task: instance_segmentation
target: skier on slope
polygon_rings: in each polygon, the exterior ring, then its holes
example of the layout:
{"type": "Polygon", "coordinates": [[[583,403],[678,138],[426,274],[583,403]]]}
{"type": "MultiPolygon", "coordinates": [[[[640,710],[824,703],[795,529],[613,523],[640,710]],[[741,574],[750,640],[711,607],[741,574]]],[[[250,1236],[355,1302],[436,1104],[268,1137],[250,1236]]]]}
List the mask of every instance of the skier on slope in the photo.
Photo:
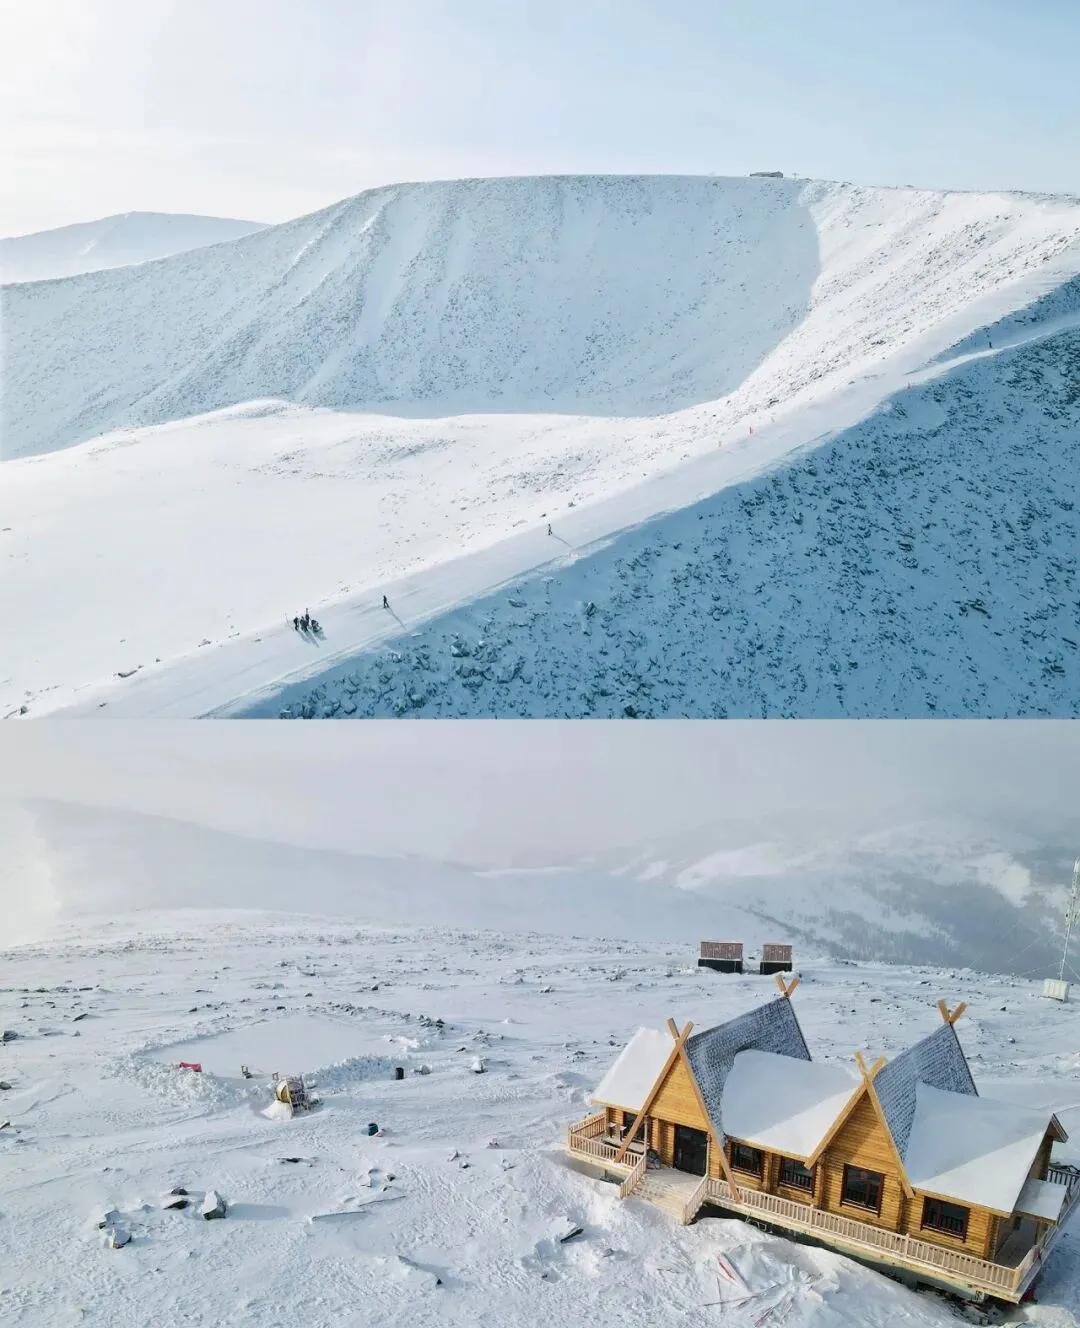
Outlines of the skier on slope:
{"type": "Polygon", "coordinates": [[[382,597],[382,607],[388,610],[390,606],[388,600],[387,595],[384,593],[382,597]]]}

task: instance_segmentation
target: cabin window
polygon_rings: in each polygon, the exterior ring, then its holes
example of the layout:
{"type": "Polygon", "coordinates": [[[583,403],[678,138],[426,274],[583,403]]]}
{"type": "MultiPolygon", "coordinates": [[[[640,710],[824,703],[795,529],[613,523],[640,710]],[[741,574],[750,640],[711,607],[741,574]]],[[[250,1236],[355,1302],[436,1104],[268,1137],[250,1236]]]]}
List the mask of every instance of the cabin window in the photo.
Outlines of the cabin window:
{"type": "Polygon", "coordinates": [[[801,1189],[809,1192],[813,1190],[813,1172],[798,1161],[788,1158],[781,1158],[779,1172],[779,1184],[786,1186],[801,1189]]]}
{"type": "Polygon", "coordinates": [[[763,1171],[763,1156],[762,1151],[742,1143],[733,1142],[731,1150],[731,1164],[734,1169],[761,1178],[763,1171]]]}
{"type": "Polygon", "coordinates": [[[843,1172],[842,1192],[841,1199],[842,1204],[856,1206],[880,1213],[884,1179],[883,1174],[851,1166],[845,1166],[843,1172]]]}
{"type": "Polygon", "coordinates": [[[966,1239],[969,1214],[969,1209],[934,1198],[924,1198],[921,1227],[958,1237],[962,1240],[966,1239]]]}

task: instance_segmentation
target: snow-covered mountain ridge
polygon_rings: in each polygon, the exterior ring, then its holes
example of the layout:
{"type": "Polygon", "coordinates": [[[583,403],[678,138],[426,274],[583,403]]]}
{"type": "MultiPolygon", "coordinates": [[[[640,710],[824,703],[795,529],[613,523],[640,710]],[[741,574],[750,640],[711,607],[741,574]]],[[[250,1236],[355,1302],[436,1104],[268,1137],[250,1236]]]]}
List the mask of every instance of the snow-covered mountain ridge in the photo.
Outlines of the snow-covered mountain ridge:
{"type": "Polygon", "coordinates": [[[562,177],[389,186],[229,243],[135,267],[4,289],[6,338],[0,548],[16,574],[0,582],[0,611],[22,624],[0,681],[0,714],[57,710],[141,714],[336,712],[529,713],[1073,714],[1078,700],[1071,667],[1076,405],[1072,389],[1080,203],[1075,199],[874,189],[818,182],[674,177],[562,177]],[[494,613],[497,676],[530,677],[530,701],[471,672],[465,691],[441,677],[443,641],[464,633],[444,615],[542,567],[554,580],[534,641],[494,613]],[[368,687],[365,651],[431,620],[432,679],[379,659],[392,686],[368,687]],[[637,559],[643,524],[673,513],[719,532],[690,557],[688,531],[678,527],[681,556],[637,559]],[[685,654],[690,680],[655,675],[653,696],[635,695],[640,641],[670,660],[685,654]],[[594,629],[581,670],[577,617],[607,611],[615,649],[602,656],[594,629]],[[283,621],[307,605],[327,628],[319,643],[301,639],[283,621]],[[614,594],[612,561],[635,560],[633,603],[614,594]],[[342,673],[359,677],[358,699],[335,688],[342,673]],[[992,599],[999,615],[985,631],[974,619],[992,599]]]}

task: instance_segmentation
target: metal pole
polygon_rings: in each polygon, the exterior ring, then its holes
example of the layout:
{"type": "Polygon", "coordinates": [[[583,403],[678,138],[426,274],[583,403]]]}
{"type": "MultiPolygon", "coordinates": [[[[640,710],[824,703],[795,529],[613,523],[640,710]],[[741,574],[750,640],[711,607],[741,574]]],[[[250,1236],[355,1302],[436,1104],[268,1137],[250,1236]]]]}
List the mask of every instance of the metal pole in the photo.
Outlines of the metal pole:
{"type": "Polygon", "coordinates": [[[1071,934],[1077,915],[1080,910],[1080,857],[1074,863],[1071,893],[1066,912],[1066,926],[1062,958],[1059,973],[1059,980],[1064,980],[1067,956],[1071,934]]]}

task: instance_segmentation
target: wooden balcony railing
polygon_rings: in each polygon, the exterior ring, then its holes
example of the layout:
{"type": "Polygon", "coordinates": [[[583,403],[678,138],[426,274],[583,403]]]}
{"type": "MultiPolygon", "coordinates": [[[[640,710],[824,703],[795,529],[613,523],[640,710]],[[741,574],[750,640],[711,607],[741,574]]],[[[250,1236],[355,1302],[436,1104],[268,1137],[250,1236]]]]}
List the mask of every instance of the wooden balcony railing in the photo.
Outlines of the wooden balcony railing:
{"type": "Polygon", "coordinates": [[[1080,1199],[1080,1176],[1053,1168],[1057,1174],[1047,1178],[1066,1185],[1068,1195],[1059,1223],[1048,1230],[1018,1266],[1003,1265],[956,1250],[952,1250],[910,1235],[896,1232],[764,1192],[742,1189],[736,1201],[726,1181],[707,1178],[687,1203],[688,1211],[695,1202],[697,1207],[688,1214],[688,1221],[705,1202],[713,1201],[731,1209],[775,1219],[778,1225],[837,1238],[846,1244],[861,1247],[872,1253],[878,1253],[955,1278],[992,1294],[1018,1299],[1055,1240],[1069,1215],[1080,1199]]]}
{"type": "MultiPolygon", "coordinates": [[[[903,1233],[893,1231],[766,1192],[740,1188],[736,1200],[726,1181],[705,1176],[685,1202],[681,1219],[689,1224],[704,1204],[712,1201],[732,1210],[774,1221],[777,1225],[834,1240],[870,1256],[884,1256],[1016,1302],[1031,1283],[1074,1209],[1080,1204],[1080,1173],[1076,1169],[1050,1166],[1047,1179],[1066,1188],[1066,1197],[1058,1223],[1047,1228],[1018,1265],[1000,1264],[903,1233]]],[[[566,1148],[611,1167],[621,1147],[618,1138],[609,1134],[604,1111],[587,1117],[567,1129],[566,1148]]],[[[620,1198],[632,1194],[646,1174],[646,1149],[637,1140],[614,1170],[625,1172],[620,1184],[620,1198]]]]}
{"type": "Polygon", "coordinates": [[[629,1173],[621,1183],[619,1191],[620,1198],[625,1198],[637,1188],[645,1174],[647,1166],[647,1154],[643,1149],[629,1173]]]}

